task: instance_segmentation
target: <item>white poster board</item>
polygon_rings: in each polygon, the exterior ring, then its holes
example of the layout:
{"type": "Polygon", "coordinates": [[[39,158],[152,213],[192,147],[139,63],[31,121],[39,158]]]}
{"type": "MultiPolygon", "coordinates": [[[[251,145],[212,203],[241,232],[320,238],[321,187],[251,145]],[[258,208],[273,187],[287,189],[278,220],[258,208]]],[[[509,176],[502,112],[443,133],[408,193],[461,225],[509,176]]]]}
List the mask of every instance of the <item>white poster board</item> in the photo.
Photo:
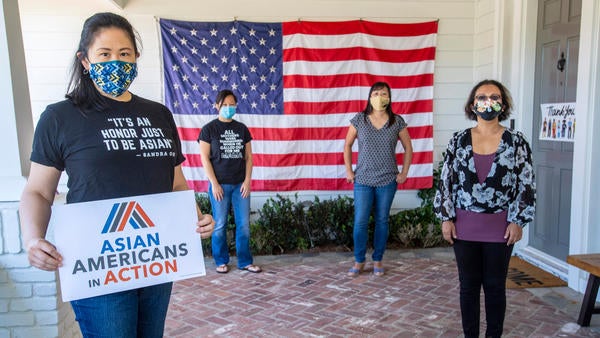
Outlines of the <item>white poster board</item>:
{"type": "Polygon", "coordinates": [[[574,142],[576,125],[576,121],[575,102],[570,102],[568,103],[553,103],[541,104],[540,135],[538,139],[548,141],[559,141],[574,142]]]}
{"type": "Polygon", "coordinates": [[[63,257],[63,265],[59,270],[59,274],[63,301],[75,300],[205,275],[205,268],[200,235],[195,232],[198,219],[194,191],[184,191],[131,197],[55,206],[52,208],[51,227],[54,227],[54,235],[56,247],[63,257]]]}

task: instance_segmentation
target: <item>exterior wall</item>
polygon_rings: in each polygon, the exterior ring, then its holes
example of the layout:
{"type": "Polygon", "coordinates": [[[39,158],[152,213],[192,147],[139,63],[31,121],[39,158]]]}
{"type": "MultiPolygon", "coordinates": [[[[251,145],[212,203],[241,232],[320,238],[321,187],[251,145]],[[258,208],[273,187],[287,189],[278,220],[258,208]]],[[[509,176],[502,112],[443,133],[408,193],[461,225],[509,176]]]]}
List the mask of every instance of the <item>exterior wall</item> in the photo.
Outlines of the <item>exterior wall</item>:
{"type": "MultiPolygon", "coordinates": [[[[382,0],[377,2],[356,0],[345,1],[331,0],[284,1],[266,0],[249,2],[242,0],[219,2],[184,0],[177,1],[177,6],[165,6],[163,1],[157,0],[129,1],[123,11],[108,0],[90,0],[82,7],[77,0],[60,0],[49,2],[42,0],[19,0],[21,16],[34,124],[46,105],[62,99],[66,91],[69,69],[84,19],[97,11],[112,11],[126,16],[139,32],[143,43],[142,55],[139,61],[139,75],[132,85],[132,91],[146,98],[162,101],[162,79],[159,40],[156,19],[161,17],[197,21],[222,21],[236,19],[254,21],[281,21],[302,19],[311,20],[344,20],[360,18],[393,22],[407,22],[440,19],[437,48],[434,91],[434,152],[436,161],[441,159],[439,155],[453,132],[469,125],[461,111],[464,100],[473,83],[473,62],[474,14],[476,1],[435,0],[413,1],[382,0]],[[386,17],[380,17],[382,12],[393,13],[386,17]]],[[[399,191],[394,201],[392,209],[411,208],[421,204],[414,191],[399,191]]],[[[336,192],[309,192],[298,193],[298,199],[312,199],[316,194],[323,200],[340,193],[336,192]]],[[[257,209],[274,194],[254,192],[251,207],[257,209]]]]}

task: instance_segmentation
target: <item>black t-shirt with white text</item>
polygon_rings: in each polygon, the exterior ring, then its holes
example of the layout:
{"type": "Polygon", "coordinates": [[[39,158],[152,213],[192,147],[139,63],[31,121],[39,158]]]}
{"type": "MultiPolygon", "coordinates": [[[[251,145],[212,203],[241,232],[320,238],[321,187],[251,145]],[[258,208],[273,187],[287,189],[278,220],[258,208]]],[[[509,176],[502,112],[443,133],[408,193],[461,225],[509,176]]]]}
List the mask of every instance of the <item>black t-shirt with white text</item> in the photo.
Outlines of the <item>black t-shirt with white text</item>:
{"type": "Polygon", "coordinates": [[[108,106],[107,110],[83,113],[68,100],[49,105],[41,116],[35,131],[31,161],[65,171],[68,175],[68,184],[67,203],[71,203],[173,191],[174,168],[185,160],[181,150],[181,144],[172,114],[164,105],[134,95],[129,102],[121,102],[106,98],[108,106]]]}
{"type": "Polygon", "coordinates": [[[234,120],[230,122],[225,122],[215,119],[204,126],[201,131],[197,141],[205,141],[210,144],[210,160],[219,184],[238,184],[243,182],[245,178],[246,170],[245,152],[246,144],[252,140],[249,129],[242,123],[234,120]]]}

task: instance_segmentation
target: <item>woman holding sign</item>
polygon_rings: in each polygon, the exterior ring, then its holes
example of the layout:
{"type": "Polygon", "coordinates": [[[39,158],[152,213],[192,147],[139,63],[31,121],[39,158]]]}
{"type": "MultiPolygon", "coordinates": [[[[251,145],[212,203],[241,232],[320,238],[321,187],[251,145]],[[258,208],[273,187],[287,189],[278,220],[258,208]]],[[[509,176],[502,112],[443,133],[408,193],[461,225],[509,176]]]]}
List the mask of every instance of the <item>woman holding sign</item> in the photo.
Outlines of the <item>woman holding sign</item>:
{"type": "MultiPolygon", "coordinates": [[[[56,190],[62,170],[68,173],[67,203],[73,203],[185,190],[189,190],[180,165],[184,160],[176,127],[171,113],[163,105],[138,97],[127,90],[136,76],[139,53],[136,32],[125,18],[112,13],[97,13],[85,21],[73,63],[69,91],[65,100],[48,106],[41,116],[34,135],[30,175],[21,199],[20,213],[23,241],[31,265],[43,270],[52,271],[62,265],[62,258],[56,247],[45,238],[56,190]],[[147,149],[160,144],[160,151],[147,149]]],[[[84,337],[162,337],[172,285],[172,282],[70,302],[84,337]]],[[[211,235],[214,224],[211,215],[204,215],[198,210],[197,232],[205,239],[211,235]]]]}

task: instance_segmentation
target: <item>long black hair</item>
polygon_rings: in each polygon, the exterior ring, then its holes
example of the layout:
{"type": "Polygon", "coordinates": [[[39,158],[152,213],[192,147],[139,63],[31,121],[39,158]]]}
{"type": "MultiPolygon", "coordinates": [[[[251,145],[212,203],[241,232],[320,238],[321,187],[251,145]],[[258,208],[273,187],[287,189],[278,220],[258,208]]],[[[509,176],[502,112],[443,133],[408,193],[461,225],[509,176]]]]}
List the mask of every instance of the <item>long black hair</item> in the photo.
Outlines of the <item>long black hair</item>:
{"type": "Polygon", "coordinates": [[[511,95],[509,91],[503,84],[498,81],[491,79],[485,79],[476,84],[472,89],[466,102],[464,108],[465,116],[470,120],[477,121],[477,114],[473,110],[473,102],[475,99],[475,94],[479,88],[485,85],[493,85],[497,87],[500,91],[501,96],[502,100],[502,106],[503,110],[498,116],[498,120],[501,121],[508,119],[512,112],[513,103],[511,95]]]}
{"type": "Polygon", "coordinates": [[[385,82],[375,82],[370,89],[368,97],[366,106],[363,112],[365,114],[364,117],[366,119],[368,115],[372,113],[373,109],[372,105],[370,103],[370,98],[373,91],[383,89],[385,88],[388,92],[389,96],[389,102],[386,108],[386,112],[389,119],[388,123],[388,127],[395,123],[395,115],[392,110],[391,89],[389,85],[385,82]]]}
{"type": "Polygon", "coordinates": [[[96,88],[86,69],[85,69],[80,61],[88,57],[88,49],[93,43],[100,30],[107,28],[114,27],[123,30],[129,37],[134,47],[135,54],[139,56],[138,43],[141,47],[141,42],[139,35],[128,21],[128,20],[121,16],[110,12],[97,13],[87,19],[84,23],[79,43],[71,67],[71,73],[67,93],[65,97],[70,100],[84,113],[94,110],[103,110],[106,106],[106,102],[96,88]]]}

